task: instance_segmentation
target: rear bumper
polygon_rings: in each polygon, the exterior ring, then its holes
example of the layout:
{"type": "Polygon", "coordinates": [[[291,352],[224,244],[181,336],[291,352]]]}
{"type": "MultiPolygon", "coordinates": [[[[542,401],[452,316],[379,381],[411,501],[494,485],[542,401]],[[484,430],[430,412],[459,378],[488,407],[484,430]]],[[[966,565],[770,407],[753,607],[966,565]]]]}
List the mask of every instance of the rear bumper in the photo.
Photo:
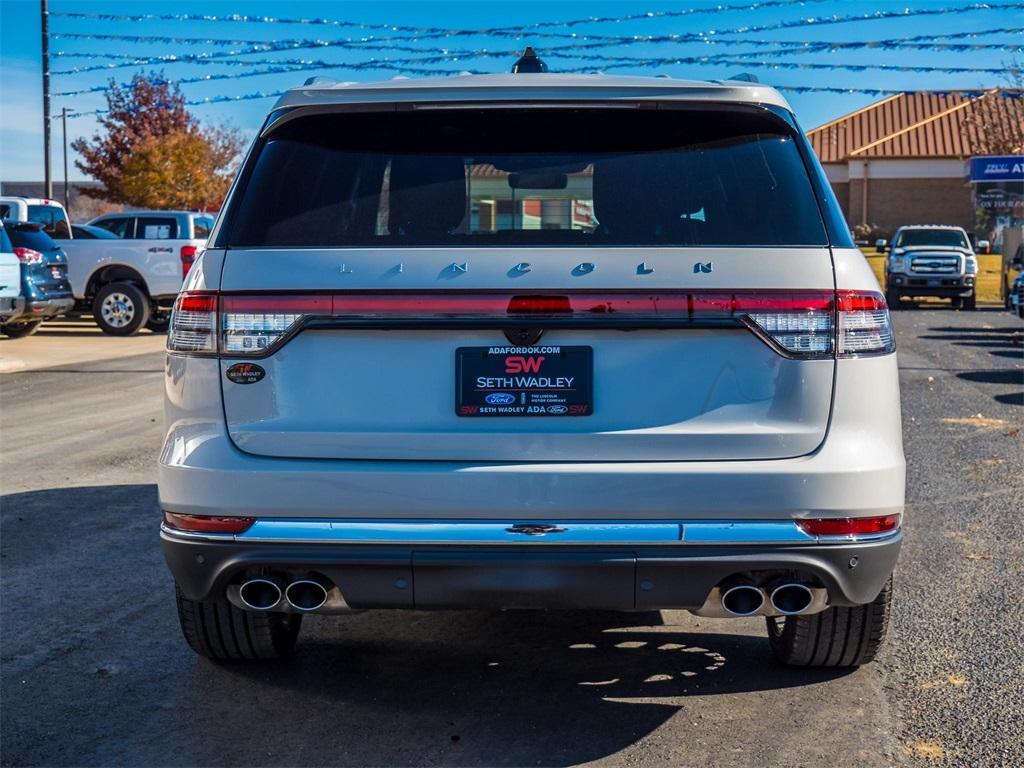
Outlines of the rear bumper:
{"type": "Polygon", "coordinates": [[[25,301],[24,297],[19,295],[15,297],[10,297],[0,298],[0,319],[5,321],[24,314],[25,301]]]}
{"type": "Polygon", "coordinates": [[[261,521],[242,536],[185,534],[164,527],[160,534],[167,563],[184,595],[193,600],[232,598],[232,587],[253,576],[276,579],[283,585],[294,579],[312,577],[338,588],[344,608],[454,609],[459,608],[576,608],[622,610],[683,609],[712,613],[718,587],[730,579],[743,578],[765,589],[782,580],[797,580],[825,590],[829,605],[863,605],[876,597],[895,566],[902,539],[900,532],[861,540],[824,541],[805,535],[790,521],[685,522],[568,522],[555,524],[561,531],[535,538],[518,534],[518,544],[507,543],[516,534],[503,534],[506,523],[455,521],[380,521],[353,526],[351,521],[261,521]]]}
{"type": "Polygon", "coordinates": [[[63,298],[41,299],[30,299],[24,302],[23,315],[17,319],[47,319],[70,312],[74,307],[74,299],[70,296],[63,298]]]}

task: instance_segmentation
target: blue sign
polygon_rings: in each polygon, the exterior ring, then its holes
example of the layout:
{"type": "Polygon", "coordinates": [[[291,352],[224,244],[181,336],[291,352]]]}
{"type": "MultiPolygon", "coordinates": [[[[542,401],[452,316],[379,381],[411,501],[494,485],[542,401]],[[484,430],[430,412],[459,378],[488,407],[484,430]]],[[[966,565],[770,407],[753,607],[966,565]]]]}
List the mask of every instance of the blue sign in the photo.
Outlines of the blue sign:
{"type": "Polygon", "coordinates": [[[970,158],[970,178],[971,182],[996,181],[1024,181],[1024,156],[984,156],[970,158]]]}

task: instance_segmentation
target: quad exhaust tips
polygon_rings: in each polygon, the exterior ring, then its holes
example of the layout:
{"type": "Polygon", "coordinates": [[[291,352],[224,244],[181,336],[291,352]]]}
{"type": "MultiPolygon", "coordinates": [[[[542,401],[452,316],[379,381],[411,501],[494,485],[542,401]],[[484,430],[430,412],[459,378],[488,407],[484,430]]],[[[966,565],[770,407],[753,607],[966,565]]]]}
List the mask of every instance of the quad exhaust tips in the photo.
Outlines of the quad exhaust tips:
{"type": "Polygon", "coordinates": [[[825,588],[794,581],[773,581],[762,586],[752,579],[740,577],[728,579],[713,590],[702,607],[694,611],[697,615],[722,618],[732,617],[771,616],[789,616],[820,612],[828,606],[828,595],[825,588]]]}
{"type": "Polygon", "coordinates": [[[276,582],[263,578],[254,578],[246,581],[239,587],[238,598],[248,608],[252,610],[263,611],[271,610],[280,603],[282,596],[281,588],[276,582]]]}
{"type": "Polygon", "coordinates": [[[324,606],[328,599],[328,590],[317,581],[309,579],[300,579],[289,584],[285,591],[285,598],[290,606],[296,610],[303,612],[314,611],[324,606]]]}
{"type": "Polygon", "coordinates": [[[751,616],[759,612],[764,605],[765,599],[763,591],[752,584],[738,584],[724,591],[722,595],[722,605],[728,614],[739,617],[751,616]]]}
{"type": "Polygon", "coordinates": [[[311,578],[297,579],[288,584],[283,591],[278,581],[268,578],[260,577],[246,580],[238,588],[238,600],[248,609],[258,611],[268,611],[281,607],[282,600],[294,610],[300,612],[316,611],[326,605],[329,595],[327,586],[311,578]]]}
{"type": "Polygon", "coordinates": [[[814,594],[810,588],[800,583],[784,583],[773,589],[770,595],[770,602],[774,610],[783,615],[797,615],[805,612],[810,608],[814,599],[814,594]]]}

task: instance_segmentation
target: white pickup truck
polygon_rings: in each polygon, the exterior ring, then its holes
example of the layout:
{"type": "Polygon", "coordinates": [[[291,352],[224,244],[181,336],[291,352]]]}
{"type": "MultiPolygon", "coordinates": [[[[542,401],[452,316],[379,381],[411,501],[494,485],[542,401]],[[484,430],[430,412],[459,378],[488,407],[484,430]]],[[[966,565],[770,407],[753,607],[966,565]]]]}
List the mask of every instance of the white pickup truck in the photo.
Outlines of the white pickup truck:
{"type": "Polygon", "coordinates": [[[91,312],[101,330],[111,335],[128,336],[145,327],[158,332],[166,331],[173,302],[194,260],[203,249],[214,222],[214,214],[183,211],[127,211],[102,215],[83,226],[72,226],[73,239],[60,240],[68,259],[68,273],[78,308],[91,312]]]}

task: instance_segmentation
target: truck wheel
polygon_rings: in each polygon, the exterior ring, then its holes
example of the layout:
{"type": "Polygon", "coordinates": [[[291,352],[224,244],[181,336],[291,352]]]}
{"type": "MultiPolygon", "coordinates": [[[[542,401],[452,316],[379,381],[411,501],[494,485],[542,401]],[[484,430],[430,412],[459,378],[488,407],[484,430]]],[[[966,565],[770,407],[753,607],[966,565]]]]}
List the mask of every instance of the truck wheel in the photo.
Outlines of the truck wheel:
{"type": "Polygon", "coordinates": [[[154,312],[150,317],[145,327],[151,331],[160,334],[167,333],[170,323],[170,312],[154,312]]]}
{"type": "Polygon", "coordinates": [[[971,294],[963,299],[963,309],[969,311],[976,311],[976,295],[973,291],[971,294]]]}
{"type": "Polygon", "coordinates": [[[787,665],[823,667],[853,667],[871,662],[876,656],[885,638],[890,612],[892,581],[892,576],[879,594],[870,604],[851,607],[831,607],[820,613],[804,616],[770,617],[766,619],[771,650],[776,659],[787,665]]]}
{"type": "Polygon", "coordinates": [[[193,601],[184,597],[176,584],[177,611],[182,632],[190,647],[199,655],[216,660],[271,660],[285,657],[292,652],[301,627],[303,615],[278,613],[244,611],[225,601],[193,601]]]}
{"type": "Polygon", "coordinates": [[[150,306],[148,297],[134,284],[125,282],[115,282],[102,286],[96,294],[93,304],[93,316],[100,329],[105,333],[117,336],[132,336],[149,320],[150,306]]]}
{"type": "Polygon", "coordinates": [[[885,299],[886,297],[886,302],[890,310],[896,309],[900,309],[902,305],[900,294],[891,288],[886,290],[885,299]]]}

